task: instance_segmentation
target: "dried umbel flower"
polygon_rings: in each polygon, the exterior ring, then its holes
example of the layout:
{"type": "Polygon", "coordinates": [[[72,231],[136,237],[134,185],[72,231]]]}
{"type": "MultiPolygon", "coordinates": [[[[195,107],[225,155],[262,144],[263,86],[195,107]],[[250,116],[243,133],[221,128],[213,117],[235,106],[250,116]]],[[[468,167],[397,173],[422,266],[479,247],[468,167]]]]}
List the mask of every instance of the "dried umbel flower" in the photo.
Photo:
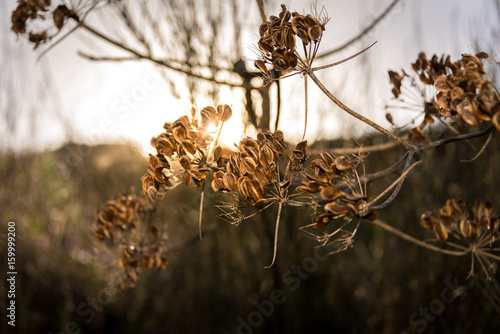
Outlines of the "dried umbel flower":
{"type": "Polygon", "coordinates": [[[162,255],[162,243],[155,243],[150,245],[137,246],[132,244],[122,249],[122,253],[118,261],[124,273],[123,277],[120,281],[120,285],[123,290],[127,290],[135,287],[139,275],[143,269],[158,268],[164,269],[168,266],[168,261],[166,257],[162,255]]]}
{"type": "Polygon", "coordinates": [[[471,214],[467,209],[466,203],[462,200],[453,198],[447,200],[445,205],[439,209],[439,213],[437,217],[430,211],[422,215],[421,220],[421,224],[424,228],[433,229],[438,240],[442,241],[446,241],[449,235],[453,235],[455,238],[473,241],[479,237],[483,238],[487,237],[493,241],[500,236],[499,229],[499,217],[494,211],[494,207],[492,203],[488,201],[476,201],[471,214]]]}
{"type": "Polygon", "coordinates": [[[221,170],[214,172],[214,178],[212,182],[212,189],[217,192],[230,192],[234,190],[238,190],[239,196],[247,202],[256,205],[265,202],[264,196],[265,194],[264,187],[275,179],[278,167],[277,162],[279,158],[283,157],[285,145],[282,132],[278,130],[274,133],[257,133],[257,139],[248,137],[241,140],[237,146],[238,150],[234,151],[227,148],[217,147],[214,151],[214,158],[221,170]]]}
{"type": "Polygon", "coordinates": [[[94,232],[99,239],[109,239],[113,240],[116,231],[126,231],[135,227],[134,222],[135,217],[144,213],[146,206],[144,199],[145,198],[132,196],[133,195],[123,194],[125,195],[118,196],[108,201],[102,206],[95,211],[94,232]]]}
{"type": "MultiPolygon", "coordinates": [[[[196,109],[192,108],[191,117],[186,115],[182,116],[172,123],[168,122],[164,124],[165,132],[151,139],[151,144],[156,151],[156,155],[150,154],[148,162],[148,171],[142,178],[142,184],[143,192],[154,202],[161,187],[166,188],[171,187],[180,180],[186,186],[193,184],[200,188],[209,173],[209,148],[214,139],[208,129],[210,124],[218,125],[226,122],[233,115],[230,105],[219,105],[215,108],[210,105],[202,108],[197,119],[196,109]],[[179,164],[182,169],[179,173],[172,168],[174,162],[179,164]]],[[[212,152],[211,158],[222,167],[225,153],[221,147],[216,147],[212,152]]]]}
{"type": "MultiPolygon", "coordinates": [[[[328,152],[321,152],[319,158],[312,160],[310,164],[310,169],[315,175],[306,175],[301,185],[295,189],[299,192],[311,194],[319,193],[326,213],[319,216],[316,221],[317,226],[325,226],[332,220],[344,217],[356,217],[371,221],[376,219],[376,213],[370,209],[364,195],[348,189],[344,191],[338,188],[336,185],[338,181],[344,180],[356,182],[352,177],[356,175],[355,169],[361,161],[362,157],[357,156],[335,156],[328,152]]],[[[301,149],[302,143],[299,143],[294,153],[299,160],[305,153],[301,149]]]]}
{"type": "Polygon", "coordinates": [[[494,210],[494,206],[491,202],[478,200],[475,203],[471,213],[468,209],[464,201],[460,199],[449,199],[444,206],[439,209],[438,214],[429,211],[422,215],[421,219],[421,223],[424,228],[432,229],[436,236],[436,239],[442,242],[452,241],[448,244],[455,248],[463,250],[467,250],[473,255],[470,274],[474,274],[474,266],[478,263],[488,278],[495,273],[497,265],[498,253],[498,242],[500,239],[500,221],[499,217],[494,210]]]}
{"type": "Polygon", "coordinates": [[[259,32],[260,38],[258,42],[258,47],[261,53],[261,59],[256,60],[254,64],[263,74],[267,78],[271,78],[265,64],[270,64],[277,71],[281,71],[287,73],[296,70],[297,66],[301,67],[310,65],[315,55],[328,19],[322,18],[309,14],[305,15],[295,12],[291,13],[287,9],[285,5],[281,5],[282,9],[278,16],[271,15],[268,21],[261,24],[259,28],[259,32]],[[296,51],[296,38],[298,37],[304,46],[314,44],[313,50],[302,59],[296,51]]]}
{"type": "Polygon", "coordinates": [[[418,80],[414,79],[403,70],[402,74],[389,70],[390,81],[393,86],[392,91],[397,99],[402,92],[402,80],[411,80],[411,86],[417,90],[417,94],[421,94],[424,100],[422,111],[424,115],[423,122],[411,131],[409,140],[421,144],[427,140],[423,130],[426,124],[435,122],[435,118],[448,119],[452,121],[458,121],[461,126],[465,125],[476,126],[482,121],[491,122],[500,130],[500,97],[485,71],[481,60],[489,56],[482,51],[475,56],[470,54],[463,54],[460,60],[452,62],[449,55],[440,57],[433,55],[429,61],[426,55],[422,51],[415,62],[411,64],[414,71],[418,76],[418,80]],[[438,91],[430,100],[424,93],[429,90],[425,86],[431,87],[438,91]],[[418,84],[424,86],[419,88],[418,84]]]}

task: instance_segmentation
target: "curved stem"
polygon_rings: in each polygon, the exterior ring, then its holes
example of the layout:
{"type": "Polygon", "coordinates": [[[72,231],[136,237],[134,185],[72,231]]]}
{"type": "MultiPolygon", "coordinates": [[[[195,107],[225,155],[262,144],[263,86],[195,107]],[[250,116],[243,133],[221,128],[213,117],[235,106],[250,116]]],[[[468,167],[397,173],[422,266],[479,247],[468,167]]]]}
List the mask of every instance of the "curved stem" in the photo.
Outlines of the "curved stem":
{"type": "Polygon", "coordinates": [[[403,172],[399,178],[395,181],[385,190],[369,203],[369,207],[373,205],[389,191],[394,187],[396,188],[389,198],[383,203],[377,206],[372,207],[373,210],[379,210],[384,208],[393,201],[399,192],[405,179],[411,170],[417,165],[421,163],[421,161],[416,162],[410,166],[411,160],[413,159],[414,151],[412,148],[408,153],[408,156],[404,168],[403,172]]]}
{"type": "Polygon", "coordinates": [[[445,249],[435,246],[428,244],[405,233],[377,219],[369,223],[371,223],[403,239],[413,243],[421,247],[438,252],[443,254],[455,256],[463,256],[469,254],[470,252],[469,250],[465,251],[456,251],[445,249]]]}
{"type": "Polygon", "coordinates": [[[408,149],[414,146],[402,138],[394,134],[382,127],[376,123],[361,115],[356,112],[345,105],[332,94],[321,82],[315,75],[310,68],[307,73],[315,83],[323,92],[326,95],[338,106],[346,112],[352,116],[358,119],[395,140],[406,148],[408,149]]]}
{"type": "Polygon", "coordinates": [[[275,232],[274,245],[273,256],[271,264],[268,266],[263,267],[267,269],[271,267],[272,267],[275,261],[277,253],[278,239],[279,227],[280,219],[282,208],[282,202],[280,202],[278,208],[278,212],[276,220],[275,232]]]}
{"type": "Polygon", "coordinates": [[[435,141],[432,142],[424,145],[420,145],[416,147],[416,151],[422,151],[430,148],[439,146],[458,141],[470,139],[482,136],[494,131],[495,127],[496,126],[492,125],[487,128],[483,130],[477,132],[465,134],[453,137],[435,141]]]}

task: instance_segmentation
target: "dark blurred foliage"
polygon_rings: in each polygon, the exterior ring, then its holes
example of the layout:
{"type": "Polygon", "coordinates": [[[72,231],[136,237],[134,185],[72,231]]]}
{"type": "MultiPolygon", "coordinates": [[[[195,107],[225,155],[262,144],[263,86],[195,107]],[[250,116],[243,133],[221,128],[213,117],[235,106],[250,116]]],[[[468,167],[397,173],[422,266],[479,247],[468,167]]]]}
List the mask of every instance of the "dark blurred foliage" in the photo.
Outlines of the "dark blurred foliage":
{"type": "MultiPolygon", "coordinates": [[[[202,223],[207,227],[215,221],[218,227],[197,242],[198,226],[199,191],[181,186],[173,190],[160,202],[153,218],[156,224],[165,226],[169,245],[178,245],[191,238],[193,242],[167,254],[169,265],[165,270],[149,270],[140,275],[136,288],[126,291],[112,289],[117,283],[119,252],[108,252],[106,244],[95,237],[91,230],[95,208],[113,196],[124,192],[139,193],[141,176],[146,168],[146,159],[129,147],[114,145],[91,147],[70,144],[52,152],[20,155],[3,154],[0,160],[0,172],[3,182],[0,194],[2,231],[4,237],[8,220],[16,222],[16,267],[18,273],[16,287],[17,323],[14,332],[2,316],[2,332],[33,333],[302,333],[326,332],[371,333],[398,333],[402,331],[433,333],[490,333],[499,331],[500,319],[493,303],[487,299],[498,292],[496,282],[485,284],[478,279],[465,280],[471,263],[469,257],[457,258],[425,250],[362,222],[353,247],[322,260],[315,260],[315,243],[300,232],[299,227],[313,222],[312,210],[285,207],[281,219],[277,260],[273,267],[264,269],[271,262],[276,213],[272,208],[235,227],[216,218],[217,209],[212,206],[219,198],[207,192],[202,223]],[[467,286],[452,303],[440,303],[446,280],[467,286]],[[285,300],[280,305],[270,304],[274,288],[283,291],[285,300]],[[427,321],[419,312],[430,307],[441,314],[427,321]]],[[[378,215],[381,220],[421,239],[432,238],[432,232],[419,226],[419,217],[424,211],[440,208],[449,197],[462,197],[472,206],[475,199],[488,199],[500,206],[500,196],[495,185],[500,183],[498,138],[493,138],[484,153],[474,162],[466,163],[459,161],[471,158],[480,149],[485,137],[466,143],[454,143],[421,154],[422,164],[410,175],[397,199],[378,215]]],[[[373,171],[390,166],[404,152],[396,150],[370,154],[366,162],[367,171],[373,171]]],[[[353,146],[353,142],[319,142],[315,148],[353,146]]],[[[398,177],[394,175],[372,186],[383,188],[398,177]]],[[[371,137],[361,141],[366,145],[381,142],[381,137],[371,137]]],[[[6,268],[5,247],[1,246],[0,267],[6,268]]],[[[5,311],[5,291],[1,291],[1,308],[5,311]]]]}

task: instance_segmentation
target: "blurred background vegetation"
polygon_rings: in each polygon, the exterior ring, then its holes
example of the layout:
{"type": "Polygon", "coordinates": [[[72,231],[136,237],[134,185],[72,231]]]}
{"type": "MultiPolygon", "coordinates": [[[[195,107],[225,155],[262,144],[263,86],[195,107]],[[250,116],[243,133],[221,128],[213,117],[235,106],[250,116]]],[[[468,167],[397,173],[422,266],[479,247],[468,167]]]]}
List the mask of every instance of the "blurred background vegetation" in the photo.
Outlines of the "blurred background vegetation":
{"type": "MultiPolygon", "coordinates": [[[[500,324],[497,307],[487,299],[498,288],[494,282],[485,284],[478,278],[466,281],[470,259],[452,257],[427,251],[364,223],[356,236],[354,247],[320,262],[295,291],[291,289],[295,285],[283,280],[283,275],[314,254],[315,243],[299,232],[298,228],[312,221],[312,211],[285,207],[282,218],[277,261],[271,269],[263,269],[271,260],[275,213],[270,209],[236,227],[216,219],[217,211],[209,205],[205,206],[204,225],[216,221],[217,228],[201,241],[167,254],[169,265],[165,270],[149,270],[140,275],[136,289],[118,292],[114,298],[102,299],[99,294],[107,286],[117,283],[119,253],[110,251],[92,234],[93,211],[106,200],[124,191],[136,192],[144,167],[144,158],[130,147],[113,145],[89,147],[69,144],[56,151],[18,155],[2,155],[0,172],[5,182],[1,193],[2,221],[16,221],[17,305],[17,333],[65,332],[68,321],[74,321],[84,333],[153,333],[161,331],[200,333],[237,333],[238,317],[245,319],[255,310],[254,301],[269,300],[272,289],[282,289],[286,298],[254,333],[284,332],[289,333],[320,332],[389,333],[422,328],[409,323],[410,315],[440,298],[447,279],[469,287],[433,321],[429,322],[426,333],[477,333],[494,332],[500,324]],[[73,166],[67,165],[68,152],[82,152],[81,160],[73,166]],[[89,320],[92,300],[97,300],[95,319],[89,320]]],[[[461,197],[471,204],[478,198],[500,203],[499,193],[492,185],[500,181],[496,166],[500,163],[498,139],[494,138],[481,157],[473,163],[459,162],[474,155],[482,140],[474,141],[475,149],[463,144],[451,144],[423,156],[424,163],[408,179],[396,201],[378,214],[381,219],[421,239],[432,238],[432,233],[419,226],[419,215],[429,209],[437,209],[448,197],[461,197]]],[[[197,212],[199,191],[178,187],[163,200],[155,217],[157,223],[167,227],[169,244],[174,245],[197,235],[197,212]]],[[[371,154],[367,163],[382,166],[398,157],[395,153],[371,154]]],[[[332,147],[353,144],[338,142],[320,143],[332,147]]],[[[3,248],[0,265],[5,268],[6,255],[3,248]]],[[[381,139],[365,138],[365,144],[381,139]]],[[[2,319],[3,332],[10,330],[2,319]]]]}
{"type": "MultiPolygon", "coordinates": [[[[497,298],[500,293],[496,279],[486,283],[481,277],[466,279],[470,266],[470,258],[457,258],[427,251],[365,223],[361,224],[353,247],[318,263],[317,269],[311,270],[296,289],[283,277],[300,276],[292,271],[313,255],[317,244],[299,231],[300,227],[311,223],[314,219],[312,210],[286,207],[282,214],[277,260],[272,268],[265,269],[272,257],[276,211],[269,209],[235,227],[217,218],[218,210],[209,204],[217,200],[207,193],[204,217],[205,227],[215,223],[216,228],[198,242],[198,213],[200,193],[194,188],[177,187],[159,204],[153,220],[164,228],[173,251],[167,253],[169,264],[165,270],[149,270],[140,275],[136,288],[109,294],[109,300],[103,299],[103,290],[117,285],[120,272],[117,261],[120,253],[97,239],[92,232],[94,210],[111,197],[124,192],[140,193],[140,179],[147,166],[143,151],[134,145],[120,144],[86,145],[69,140],[56,149],[39,150],[33,149],[14,150],[9,140],[17,135],[15,112],[23,102],[19,96],[8,106],[2,104],[2,113],[7,125],[7,144],[0,154],[0,212],[2,244],[0,251],[0,268],[6,268],[5,226],[8,221],[16,221],[16,312],[16,329],[11,328],[2,316],[1,331],[7,333],[144,333],[170,332],[201,333],[306,333],[322,332],[375,333],[423,332],[430,333],[495,333],[500,328],[499,305],[497,298]],[[467,285],[466,289],[436,317],[426,322],[411,321],[411,315],[441,299],[447,281],[467,285]],[[253,304],[269,300],[274,289],[283,290],[286,301],[275,306],[271,315],[262,317],[262,325],[245,329],[240,325],[259,309],[253,304]],[[174,247],[189,240],[185,247],[174,247]]],[[[496,133],[479,159],[470,163],[460,162],[475,156],[486,138],[473,139],[468,143],[453,143],[421,154],[422,164],[410,175],[397,199],[379,214],[380,219],[422,240],[434,237],[419,225],[419,217],[424,211],[440,208],[450,196],[464,198],[470,206],[478,199],[487,199],[500,206],[500,196],[495,185],[499,182],[500,144],[496,133]]],[[[318,140],[312,147],[319,150],[381,143],[386,139],[369,133],[356,141],[336,139],[318,140]]],[[[370,154],[365,167],[370,171],[383,169],[398,159],[404,151],[394,150],[370,154]]],[[[50,130],[50,125],[40,124],[33,113],[28,115],[33,132],[50,130]]],[[[373,185],[372,192],[389,184],[398,176],[392,175],[373,185]]],[[[5,279],[2,274],[0,308],[6,310],[5,279]]],[[[72,140],[76,126],[69,125],[65,128],[72,140]]],[[[55,112],[56,118],[64,124],[68,119],[55,112]]]]}

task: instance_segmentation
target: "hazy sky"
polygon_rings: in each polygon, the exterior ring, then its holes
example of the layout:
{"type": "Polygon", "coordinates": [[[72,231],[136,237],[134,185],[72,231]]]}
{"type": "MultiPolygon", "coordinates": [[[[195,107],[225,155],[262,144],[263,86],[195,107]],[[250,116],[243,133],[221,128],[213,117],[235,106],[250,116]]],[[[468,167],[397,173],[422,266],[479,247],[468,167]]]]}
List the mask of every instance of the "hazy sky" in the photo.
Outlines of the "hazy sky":
{"type": "MultiPolygon", "coordinates": [[[[1,147],[33,148],[40,149],[58,147],[70,131],[74,140],[89,143],[127,141],[147,150],[151,136],[159,134],[165,121],[171,121],[188,111],[191,106],[186,95],[178,100],[171,96],[168,88],[152,66],[146,62],[99,63],[87,61],[77,55],[78,49],[104,55],[108,50],[93,45],[94,38],[82,31],[65,40],[40,60],[36,60],[39,50],[33,51],[24,39],[16,37],[10,30],[10,12],[15,6],[16,0],[0,3],[2,52],[0,56],[2,75],[0,83],[0,111],[5,132],[12,135],[1,142],[1,147]],[[66,124],[60,124],[61,114],[66,124]],[[17,129],[11,129],[17,123],[17,129]]],[[[495,27],[498,31],[498,24],[490,14],[493,1],[447,0],[402,0],[395,10],[371,33],[346,51],[321,62],[333,62],[356,52],[377,40],[377,44],[366,55],[319,74],[326,85],[348,105],[387,127],[383,106],[391,96],[387,73],[389,69],[399,70],[414,61],[421,49],[430,54],[450,53],[455,60],[464,52],[474,53],[476,42],[486,47],[492,44],[490,35],[483,33],[495,27]],[[360,67],[365,59],[370,67],[360,67]]],[[[336,0],[323,3],[331,19],[327,26],[320,50],[327,50],[342,43],[358,32],[392,1],[386,0],[369,1],[336,0]]],[[[320,137],[336,137],[345,135],[345,131],[359,131],[364,127],[352,121],[330,102],[321,96],[310,82],[311,93],[310,118],[307,136],[309,140],[320,137]]],[[[281,126],[294,141],[299,139],[303,126],[303,79],[296,77],[283,82],[284,97],[281,126]]],[[[227,93],[223,102],[235,106],[232,123],[228,124],[227,144],[237,140],[241,130],[241,95],[227,93]]],[[[254,29],[244,35],[250,39],[245,43],[246,56],[253,59],[251,48],[257,41],[259,19],[254,2],[244,1],[249,6],[243,27],[254,29]]],[[[310,10],[309,1],[291,1],[286,3],[289,9],[301,12],[310,10]]],[[[198,108],[210,104],[209,99],[197,101],[198,108]]],[[[268,12],[277,14],[280,8],[277,2],[268,12]]]]}

